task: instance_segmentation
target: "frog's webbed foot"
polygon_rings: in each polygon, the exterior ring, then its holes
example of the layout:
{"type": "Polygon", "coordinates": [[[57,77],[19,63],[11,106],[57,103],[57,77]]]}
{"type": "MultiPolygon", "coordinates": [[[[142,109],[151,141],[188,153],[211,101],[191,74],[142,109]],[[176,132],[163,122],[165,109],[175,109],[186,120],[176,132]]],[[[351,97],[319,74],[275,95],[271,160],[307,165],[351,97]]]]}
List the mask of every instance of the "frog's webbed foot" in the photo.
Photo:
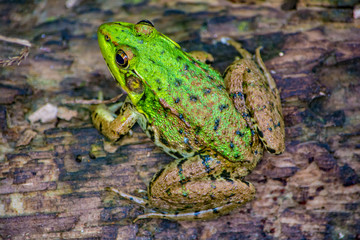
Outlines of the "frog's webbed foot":
{"type": "Polygon", "coordinates": [[[127,134],[138,119],[138,115],[136,110],[134,110],[134,107],[129,100],[125,100],[125,102],[121,104],[121,109],[119,115],[117,116],[108,108],[104,104],[96,105],[94,108],[91,117],[92,117],[93,125],[105,136],[112,141],[116,141],[120,139],[123,135],[127,134]]]}
{"type": "Polygon", "coordinates": [[[213,55],[204,51],[193,51],[188,53],[190,54],[190,55],[197,60],[204,63],[209,64],[213,62],[214,61],[214,57],[212,56],[213,55]]]}
{"type": "Polygon", "coordinates": [[[285,139],[284,124],[279,92],[276,87],[276,83],[264,64],[260,55],[260,48],[256,49],[255,59],[256,63],[252,60],[251,54],[241,47],[241,44],[229,39],[228,43],[232,45],[242,55],[243,59],[234,61],[225,71],[224,78],[226,87],[230,95],[233,99],[234,105],[240,113],[249,122],[249,118],[254,119],[253,128],[256,129],[260,138],[267,150],[271,153],[279,154],[283,152],[285,148],[284,137],[285,139]]]}

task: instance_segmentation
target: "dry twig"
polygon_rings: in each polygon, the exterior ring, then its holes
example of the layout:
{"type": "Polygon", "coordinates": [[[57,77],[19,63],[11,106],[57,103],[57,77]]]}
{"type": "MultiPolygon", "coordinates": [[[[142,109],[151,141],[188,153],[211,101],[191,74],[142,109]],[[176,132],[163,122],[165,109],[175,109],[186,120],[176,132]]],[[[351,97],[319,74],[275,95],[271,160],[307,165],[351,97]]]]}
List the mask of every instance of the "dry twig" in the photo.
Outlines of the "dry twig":
{"type": "Polygon", "coordinates": [[[27,40],[15,38],[6,37],[2,35],[0,35],[0,41],[3,41],[21,45],[26,46],[22,50],[18,56],[12,57],[8,59],[0,59],[0,65],[5,66],[10,66],[15,64],[19,64],[18,65],[28,56],[30,47],[31,47],[31,43],[27,40]]]}
{"type": "Polygon", "coordinates": [[[123,95],[124,94],[121,94],[111,99],[107,100],[99,100],[97,99],[93,100],[89,100],[77,99],[70,101],[64,101],[61,103],[66,104],[85,104],[89,105],[96,104],[108,104],[117,102],[123,95]]]}

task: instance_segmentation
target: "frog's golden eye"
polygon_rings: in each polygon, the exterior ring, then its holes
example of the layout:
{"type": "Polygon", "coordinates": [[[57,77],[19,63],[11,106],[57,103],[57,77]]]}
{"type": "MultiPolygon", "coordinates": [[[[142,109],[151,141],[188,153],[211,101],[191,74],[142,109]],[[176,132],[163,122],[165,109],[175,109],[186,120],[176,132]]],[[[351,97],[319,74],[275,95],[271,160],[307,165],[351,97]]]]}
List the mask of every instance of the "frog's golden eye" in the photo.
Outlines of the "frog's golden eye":
{"type": "Polygon", "coordinates": [[[119,67],[126,68],[128,65],[128,57],[124,51],[120,49],[119,49],[116,54],[115,57],[116,62],[119,67]]]}
{"type": "Polygon", "coordinates": [[[147,20],[142,20],[140,21],[136,24],[140,24],[147,25],[153,27],[154,27],[153,23],[151,21],[147,20]]]}
{"type": "Polygon", "coordinates": [[[107,42],[110,41],[110,37],[107,35],[105,35],[105,39],[107,42]]]}

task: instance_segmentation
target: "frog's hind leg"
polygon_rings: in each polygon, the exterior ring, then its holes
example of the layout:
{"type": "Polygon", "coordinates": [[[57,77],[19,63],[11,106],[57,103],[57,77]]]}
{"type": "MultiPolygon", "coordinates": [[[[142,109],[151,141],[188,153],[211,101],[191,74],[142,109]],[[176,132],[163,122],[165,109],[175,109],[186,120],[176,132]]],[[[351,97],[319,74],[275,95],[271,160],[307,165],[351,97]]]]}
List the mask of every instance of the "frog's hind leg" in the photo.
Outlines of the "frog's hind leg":
{"type": "Polygon", "coordinates": [[[112,189],[122,197],[131,201],[136,204],[152,210],[152,212],[146,213],[137,217],[134,221],[147,218],[158,218],[176,220],[193,220],[214,218],[229,212],[254,198],[255,193],[255,189],[253,185],[242,178],[249,173],[250,163],[245,163],[241,166],[230,162],[226,160],[217,154],[209,151],[188,158],[178,159],[172,162],[155,174],[148,187],[148,200],[132,196],[121,191],[112,189]]]}
{"type": "Polygon", "coordinates": [[[226,69],[224,78],[226,87],[230,95],[233,99],[234,104],[237,109],[248,122],[251,127],[256,129],[261,140],[268,151],[272,153],[278,154],[284,151],[285,147],[284,139],[285,135],[283,118],[279,92],[276,87],[276,83],[262,61],[260,54],[260,48],[256,49],[255,59],[256,63],[252,60],[251,54],[241,47],[240,43],[230,40],[229,43],[236,48],[243,58],[235,61],[226,69]],[[249,119],[253,119],[253,126],[249,123],[249,119]]]}
{"type": "Polygon", "coordinates": [[[248,175],[250,166],[245,163],[241,166],[238,164],[231,163],[212,151],[208,151],[189,158],[179,159],[169,164],[156,174],[149,185],[148,194],[150,205],[155,209],[159,209],[154,213],[150,213],[139,216],[138,219],[147,218],[161,218],[179,220],[188,220],[212,218],[222,215],[229,212],[254,198],[255,192],[254,186],[250,183],[243,180],[243,176],[248,175]]]}

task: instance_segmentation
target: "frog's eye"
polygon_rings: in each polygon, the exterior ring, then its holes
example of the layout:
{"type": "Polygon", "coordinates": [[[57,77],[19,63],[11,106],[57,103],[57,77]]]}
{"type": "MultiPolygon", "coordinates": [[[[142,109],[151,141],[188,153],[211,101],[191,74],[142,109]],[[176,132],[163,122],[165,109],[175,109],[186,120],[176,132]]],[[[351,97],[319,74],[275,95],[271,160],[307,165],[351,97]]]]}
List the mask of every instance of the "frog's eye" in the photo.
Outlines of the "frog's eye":
{"type": "Polygon", "coordinates": [[[140,21],[136,24],[140,24],[147,25],[153,27],[154,27],[153,23],[151,21],[147,20],[142,20],[140,21]]]}
{"type": "Polygon", "coordinates": [[[110,38],[106,33],[105,38],[105,39],[107,42],[110,41],[110,38]]]}
{"type": "Polygon", "coordinates": [[[116,54],[115,57],[116,62],[119,67],[126,68],[128,65],[128,57],[124,51],[120,49],[119,49],[116,54]]]}

